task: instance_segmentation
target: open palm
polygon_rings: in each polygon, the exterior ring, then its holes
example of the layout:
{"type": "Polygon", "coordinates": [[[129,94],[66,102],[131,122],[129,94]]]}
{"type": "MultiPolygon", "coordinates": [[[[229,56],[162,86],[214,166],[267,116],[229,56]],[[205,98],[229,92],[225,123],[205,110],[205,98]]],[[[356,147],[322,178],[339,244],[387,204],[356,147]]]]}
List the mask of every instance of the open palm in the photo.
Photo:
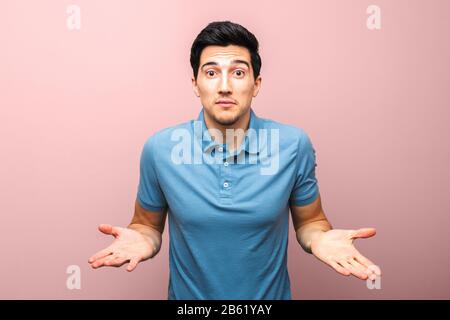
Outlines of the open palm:
{"type": "Polygon", "coordinates": [[[115,239],[111,245],[95,254],[89,258],[89,262],[93,268],[98,268],[104,266],[108,266],[119,267],[128,262],[127,272],[134,270],[139,262],[149,259],[153,255],[156,250],[150,239],[139,232],[128,228],[116,227],[106,224],[99,225],[99,230],[104,233],[115,237],[115,239]]]}
{"type": "Polygon", "coordinates": [[[376,233],[375,229],[371,228],[364,228],[356,230],[351,230],[333,229],[325,232],[311,243],[311,251],[318,259],[324,262],[333,268],[338,272],[344,275],[348,275],[352,274],[357,277],[364,280],[368,278],[375,281],[376,275],[381,276],[381,272],[377,266],[361,254],[353,245],[353,241],[358,238],[366,238],[374,236],[376,233]]]}

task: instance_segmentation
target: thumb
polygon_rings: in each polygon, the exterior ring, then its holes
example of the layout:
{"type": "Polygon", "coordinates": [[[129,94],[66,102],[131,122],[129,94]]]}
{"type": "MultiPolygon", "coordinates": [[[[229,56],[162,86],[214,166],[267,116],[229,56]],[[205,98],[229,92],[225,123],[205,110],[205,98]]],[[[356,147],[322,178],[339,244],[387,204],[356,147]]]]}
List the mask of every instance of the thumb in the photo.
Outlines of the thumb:
{"type": "Polygon", "coordinates": [[[374,236],[376,233],[376,229],[374,228],[361,228],[355,231],[354,232],[352,236],[353,239],[360,238],[368,238],[374,236]]]}
{"type": "Polygon", "coordinates": [[[117,230],[112,225],[108,224],[100,224],[98,227],[99,231],[100,231],[105,234],[110,235],[117,236],[118,234],[117,230]]]}

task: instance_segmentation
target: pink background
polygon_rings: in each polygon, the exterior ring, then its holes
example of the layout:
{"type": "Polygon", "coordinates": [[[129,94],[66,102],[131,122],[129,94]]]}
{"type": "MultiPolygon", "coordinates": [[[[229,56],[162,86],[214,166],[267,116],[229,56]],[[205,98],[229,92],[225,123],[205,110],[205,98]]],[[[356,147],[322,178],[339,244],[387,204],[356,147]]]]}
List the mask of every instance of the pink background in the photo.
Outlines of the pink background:
{"type": "Polygon", "coordinates": [[[138,266],[135,272],[127,273],[124,268],[91,270],[86,260],[90,255],[113,240],[95,230],[99,222],[126,226],[132,217],[139,175],[139,157],[144,141],[156,130],[195,118],[202,107],[192,91],[190,80],[189,49],[196,35],[212,20],[229,20],[242,24],[256,35],[261,45],[263,87],[252,105],[258,115],[302,127],[310,134],[317,153],[317,170],[325,212],[335,228],[377,227],[375,238],[355,241],[358,249],[382,268],[381,290],[367,290],[365,281],[342,276],[302,250],[296,242],[291,224],[289,264],[294,299],[375,299],[450,298],[450,231],[450,178],[449,109],[450,1],[355,1],[85,1],[1,1],[0,12],[0,213],[0,298],[85,299],[166,299],[168,279],[168,230],[167,225],[162,250],[156,258],[138,266]],[[66,25],[68,4],[81,6],[81,31],[70,31],[66,25]],[[381,30],[368,31],[366,9],[371,3],[381,7],[381,30]],[[66,268],[70,265],[81,266],[81,290],[68,290],[66,268]]]}

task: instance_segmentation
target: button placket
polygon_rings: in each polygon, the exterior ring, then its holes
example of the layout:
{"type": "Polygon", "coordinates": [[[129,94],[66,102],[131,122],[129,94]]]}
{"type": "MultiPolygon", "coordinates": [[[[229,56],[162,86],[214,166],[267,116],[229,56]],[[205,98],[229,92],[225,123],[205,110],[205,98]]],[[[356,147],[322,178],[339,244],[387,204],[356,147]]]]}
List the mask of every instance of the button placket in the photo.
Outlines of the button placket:
{"type": "Polygon", "coordinates": [[[232,192],[234,180],[233,181],[232,171],[232,167],[230,163],[228,161],[224,155],[222,162],[223,163],[218,166],[220,166],[219,170],[220,174],[220,192],[221,202],[224,203],[222,200],[225,199],[230,199],[227,201],[230,201],[232,196],[232,192]]]}

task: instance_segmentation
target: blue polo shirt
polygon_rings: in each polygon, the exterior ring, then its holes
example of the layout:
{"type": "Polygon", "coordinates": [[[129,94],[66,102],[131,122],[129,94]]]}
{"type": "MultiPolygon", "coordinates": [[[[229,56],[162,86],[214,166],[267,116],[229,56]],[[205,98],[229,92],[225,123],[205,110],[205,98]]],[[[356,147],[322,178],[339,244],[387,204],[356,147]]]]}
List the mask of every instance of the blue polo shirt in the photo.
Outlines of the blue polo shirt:
{"type": "Polygon", "coordinates": [[[143,147],[140,160],[140,174],[137,199],[143,208],[152,211],[168,210],[169,232],[169,254],[170,276],[168,290],[168,299],[291,299],[290,281],[287,266],[287,254],[290,205],[303,206],[315,201],[319,193],[315,170],[316,164],[315,151],[307,134],[302,129],[267,119],[259,118],[251,109],[249,129],[241,146],[232,152],[226,149],[226,145],[212,140],[205,123],[203,108],[197,119],[160,130],[148,138],[143,147]]]}

